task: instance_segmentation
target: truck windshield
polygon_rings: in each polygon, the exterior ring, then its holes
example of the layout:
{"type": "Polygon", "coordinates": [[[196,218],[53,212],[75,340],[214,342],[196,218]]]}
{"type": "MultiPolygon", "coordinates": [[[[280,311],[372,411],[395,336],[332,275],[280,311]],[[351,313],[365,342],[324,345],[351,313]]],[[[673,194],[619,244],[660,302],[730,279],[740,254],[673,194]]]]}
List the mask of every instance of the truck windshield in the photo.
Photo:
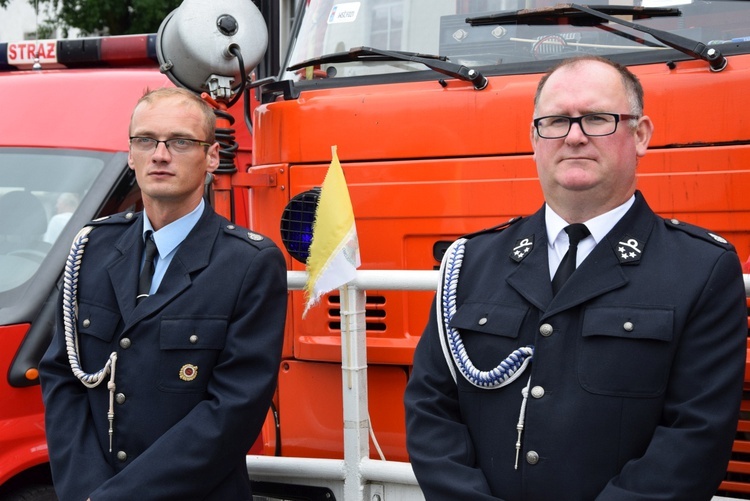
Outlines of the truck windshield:
{"type": "MultiPolygon", "coordinates": [[[[90,154],[57,150],[0,149],[0,299],[3,293],[17,289],[31,280],[40,268],[65,228],[67,223],[78,209],[82,201],[105,165],[104,154],[90,154]]],[[[70,241],[59,244],[69,246],[70,241]]]]}
{"type": "Polygon", "coordinates": [[[627,57],[630,64],[672,60],[678,57],[698,57],[694,47],[709,48],[732,54],[750,52],[750,2],[731,0],[629,0],[588,6],[626,22],[620,23],[576,11],[576,4],[560,4],[559,0],[370,0],[353,1],[307,0],[287,61],[284,79],[301,80],[350,77],[427,70],[425,64],[402,57],[372,57],[355,50],[362,47],[442,58],[459,66],[482,69],[485,74],[501,71],[504,66],[518,64],[526,68],[530,62],[560,59],[582,54],[627,57]],[[671,44],[658,33],[675,35],[688,44],[688,51],[671,44]],[[353,57],[334,57],[351,51],[356,53],[353,57]]]}

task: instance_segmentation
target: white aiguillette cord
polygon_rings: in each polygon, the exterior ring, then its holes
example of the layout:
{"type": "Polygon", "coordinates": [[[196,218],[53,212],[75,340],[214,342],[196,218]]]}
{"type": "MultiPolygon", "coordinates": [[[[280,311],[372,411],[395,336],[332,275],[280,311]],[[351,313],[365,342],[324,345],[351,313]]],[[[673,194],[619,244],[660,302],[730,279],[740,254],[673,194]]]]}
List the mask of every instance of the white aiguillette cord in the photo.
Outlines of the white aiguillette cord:
{"type": "Polygon", "coordinates": [[[117,355],[115,351],[111,353],[104,367],[96,373],[90,374],[84,372],[80,367],[77,328],[78,308],[77,297],[78,277],[85,246],[88,241],[88,235],[94,227],[88,226],[82,229],[75,238],[65,265],[63,280],[63,294],[62,307],[66,349],[70,366],[74,375],[88,388],[97,387],[109,373],[110,377],[107,385],[109,392],[109,409],[107,413],[109,424],[109,451],[112,451],[114,411],[115,373],[117,355]]]}
{"type": "MultiPolygon", "coordinates": [[[[467,353],[458,329],[449,325],[456,311],[456,297],[459,275],[464,255],[466,239],[461,237],[449,247],[442,262],[440,271],[441,279],[438,283],[436,301],[437,323],[442,350],[452,376],[455,382],[457,377],[454,367],[454,363],[463,377],[470,383],[478,388],[490,390],[501,388],[511,383],[523,373],[533,358],[534,346],[526,346],[517,349],[490,371],[481,371],[475,367],[467,353]]],[[[531,380],[531,376],[522,391],[522,400],[519,418],[516,428],[518,433],[515,449],[515,469],[517,469],[521,446],[521,439],[525,421],[525,414],[531,380]]]]}

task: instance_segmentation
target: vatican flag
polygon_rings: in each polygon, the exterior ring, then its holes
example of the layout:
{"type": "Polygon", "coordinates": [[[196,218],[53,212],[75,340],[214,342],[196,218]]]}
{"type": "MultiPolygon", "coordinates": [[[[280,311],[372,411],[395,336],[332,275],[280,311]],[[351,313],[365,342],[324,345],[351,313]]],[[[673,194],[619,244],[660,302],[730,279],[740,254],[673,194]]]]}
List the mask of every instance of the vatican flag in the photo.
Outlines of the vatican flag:
{"type": "Polygon", "coordinates": [[[308,310],[319,302],[321,296],[347,283],[356,277],[356,270],[361,264],[358,240],[352,206],[343,171],[338,159],[336,146],[332,146],[332,159],[322,186],[313,227],[313,236],[306,265],[308,277],[305,289],[307,299],[303,317],[307,314],[308,310]]]}

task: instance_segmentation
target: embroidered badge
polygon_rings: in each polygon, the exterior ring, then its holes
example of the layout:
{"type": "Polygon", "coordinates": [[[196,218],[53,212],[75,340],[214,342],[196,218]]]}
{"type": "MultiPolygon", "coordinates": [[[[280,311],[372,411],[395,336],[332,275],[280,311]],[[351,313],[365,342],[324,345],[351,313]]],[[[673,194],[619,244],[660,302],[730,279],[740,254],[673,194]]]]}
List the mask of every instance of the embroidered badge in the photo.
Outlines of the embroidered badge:
{"type": "Polygon", "coordinates": [[[179,372],[179,376],[181,380],[186,381],[190,381],[194,380],[197,376],[198,367],[194,365],[190,364],[186,364],[181,367],[179,372]]]}
{"type": "Polygon", "coordinates": [[[515,245],[510,256],[514,261],[519,262],[523,260],[531,251],[533,247],[534,236],[532,235],[529,237],[523,238],[518,240],[515,245]]]}
{"type": "Polygon", "coordinates": [[[642,244],[637,239],[627,236],[626,234],[618,244],[617,250],[618,258],[621,264],[624,263],[630,263],[639,261],[642,253],[642,244]]]}

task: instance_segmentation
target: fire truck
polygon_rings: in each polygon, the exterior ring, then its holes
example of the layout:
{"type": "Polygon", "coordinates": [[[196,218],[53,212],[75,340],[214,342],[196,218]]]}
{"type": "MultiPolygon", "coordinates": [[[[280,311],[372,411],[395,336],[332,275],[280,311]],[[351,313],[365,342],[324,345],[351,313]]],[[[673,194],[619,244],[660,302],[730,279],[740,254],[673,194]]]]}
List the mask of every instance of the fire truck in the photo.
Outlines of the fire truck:
{"type": "MultiPolygon", "coordinates": [[[[62,269],[72,237],[90,218],[141,207],[138,188],[127,166],[127,126],[133,105],[145,89],[175,84],[205,95],[217,110],[223,164],[207,187],[207,196],[218,212],[275,240],[288,256],[290,300],[278,388],[262,433],[248,456],[248,471],[261,499],[420,499],[405,449],[403,397],[413,353],[428,315],[436,269],[447,246],[459,236],[537,211],[543,202],[529,140],[534,91],[541,75],[563,57],[597,54],[627,65],[644,83],[647,113],[657,126],[647,155],[640,161],[638,186],[658,214],[704,226],[732,241],[744,262],[750,254],[750,129],[750,2],[712,0],[630,0],[586,5],[557,3],[552,0],[304,0],[297,3],[262,1],[260,19],[250,2],[187,0],[166,18],[156,35],[0,43],[0,343],[0,499],[53,500],[36,366],[50,339],[62,269]],[[335,144],[346,176],[360,240],[362,278],[354,289],[331,292],[303,318],[305,299],[301,290],[316,204],[335,144]],[[347,312],[355,301],[362,334],[356,364],[348,359],[347,312]],[[366,369],[365,381],[353,398],[341,365],[366,369]],[[347,433],[357,426],[366,431],[350,451],[347,433]],[[408,278],[396,286],[382,278],[404,272],[408,278]],[[287,19],[295,19],[286,44],[280,43],[287,19]],[[347,420],[347,405],[358,406],[359,421],[347,420]]],[[[750,396],[743,401],[733,456],[717,496],[750,500],[750,396]]]]}

